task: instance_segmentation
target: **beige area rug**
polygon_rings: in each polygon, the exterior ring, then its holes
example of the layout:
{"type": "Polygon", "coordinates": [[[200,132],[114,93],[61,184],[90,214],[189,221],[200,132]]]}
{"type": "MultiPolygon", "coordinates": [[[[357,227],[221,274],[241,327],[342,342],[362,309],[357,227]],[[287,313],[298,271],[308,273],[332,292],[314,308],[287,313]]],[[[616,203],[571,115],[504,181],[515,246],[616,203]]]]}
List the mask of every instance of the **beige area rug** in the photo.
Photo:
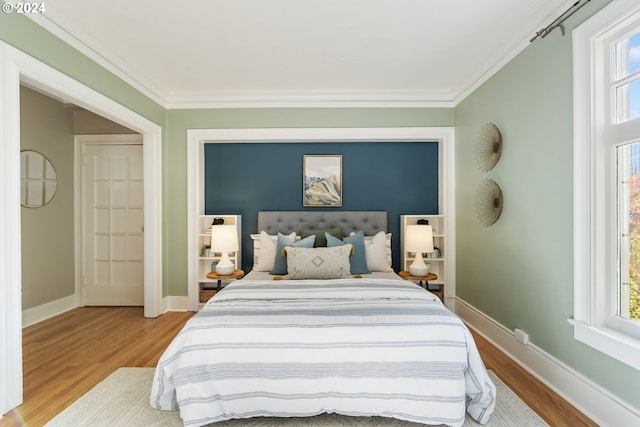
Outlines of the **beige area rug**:
{"type": "MultiPolygon", "coordinates": [[[[182,426],[183,424],[177,412],[158,411],[152,408],[149,403],[149,397],[154,368],[120,368],[45,425],[48,427],[103,426],[139,427],[182,426]]],[[[261,418],[232,420],[211,424],[212,427],[368,427],[372,426],[383,427],[417,427],[423,425],[381,417],[350,417],[334,414],[324,414],[318,416],[303,418],[261,418]]],[[[536,426],[549,426],[490,371],[489,373],[497,388],[497,406],[486,427],[536,426]]],[[[481,426],[467,415],[464,427],[481,426]]]]}

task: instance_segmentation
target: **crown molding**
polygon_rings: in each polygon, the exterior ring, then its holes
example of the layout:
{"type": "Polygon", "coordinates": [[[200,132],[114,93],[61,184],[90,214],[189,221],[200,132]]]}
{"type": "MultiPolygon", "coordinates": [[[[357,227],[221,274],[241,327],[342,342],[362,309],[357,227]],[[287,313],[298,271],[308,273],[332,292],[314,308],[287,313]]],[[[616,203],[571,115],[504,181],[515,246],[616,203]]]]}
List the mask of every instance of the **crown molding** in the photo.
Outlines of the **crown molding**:
{"type": "MultiPolygon", "coordinates": [[[[456,106],[488,80],[499,70],[526,48],[529,44],[529,34],[503,53],[488,59],[478,71],[454,90],[432,91],[391,90],[387,91],[355,91],[351,90],[317,91],[312,90],[288,91],[253,91],[245,90],[233,91],[167,92],[158,87],[146,77],[130,68],[124,60],[111,53],[100,53],[100,40],[81,40],[82,35],[74,36],[44,14],[29,14],[28,17],[48,31],[106,69],[161,106],[166,109],[266,108],[452,108],[456,106]]],[[[531,35],[539,26],[532,26],[531,35]]],[[[548,18],[534,21],[545,22],[548,18]]],[[[15,4],[16,0],[8,1],[15,4]]]]}
{"type": "Polygon", "coordinates": [[[487,62],[485,67],[480,68],[480,71],[472,76],[463,84],[459,88],[454,97],[453,106],[456,106],[493,76],[508,63],[530,45],[529,41],[525,38],[515,45],[503,55],[501,57],[495,58],[487,62]]]}
{"type": "Polygon", "coordinates": [[[449,91],[353,91],[349,90],[341,91],[225,91],[181,92],[165,93],[146,78],[138,74],[127,66],[126,62],[117,57],[104,55],[48,18],[45,14],[29,14],[28,17],[56,37],[60,39],[166,109],[249,108],[452,108],[455,104],[453,96],[449,91]]]}
{"type": "MultiPolygon", "coordinates": [[[[46,14],[26,14],[26,16],[52,34],[104,68],[149,98],[163,107],[166,108],[165,94],[147,79],[139,75],[128,67],[125,61],[107,57],[85,43],[48,18],[46,14]]],[[[13,0],[7,2],[15,4],[18,1],[13,0]]]]}
{"type": "Polygon", "coordinates": [[[573,4],[576,0],[567,0],[552,13],[547,16],[537,16],[529,22],[541,22],[541,24],[530,25],[529,31],[527,31],[527,35],[523,37],[510,48],[506,50],[502,53],[488,59],[479,69],[480,71],[474,74],[461,85],[455,93],[453,99],[453,106],[456,106],[488,80],[513,59],[531,44],[530,38],[543,24],[542,23],[551,21],[556,16],[561,13],[573,4]]]}
{"type": "Polygon", "coordinates": [[[167,109],[210,108],[359,108],[449,108],[454,107],[450,93],[439,91],[358,91],[350,90],[334,91],[217,91],[194,93],[175,93],[167,99],[167,109]]]}

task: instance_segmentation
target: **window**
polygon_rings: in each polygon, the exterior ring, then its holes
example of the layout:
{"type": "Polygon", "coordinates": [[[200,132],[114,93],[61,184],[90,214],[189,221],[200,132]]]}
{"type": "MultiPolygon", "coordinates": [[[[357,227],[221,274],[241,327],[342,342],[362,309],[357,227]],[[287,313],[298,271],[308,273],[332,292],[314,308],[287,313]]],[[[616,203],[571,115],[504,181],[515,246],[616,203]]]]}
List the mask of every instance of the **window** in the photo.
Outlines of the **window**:
{"type": "MultiPolygon", "coordinates": [[[[630,321],[637,322],[640,326],[640,142],[635,142],[630,144],[624,144],[617,147],[617,199],[618,209],[617,218],[618,222],[619,252],[618,266],[619,274],[615,289],[614,310],[615,316],[630,321]]],[[[636,325],[632,324],[631,333],[633,333],[636,325]]]]}
{"type": "Polygon", "coordinates": [[[640,370],[640,245],[640,4],[635,0],[621,0],[611,3],[575,30],[573,34],[574,62],[574,263],[575,310],[572,322],[576,339],[640,370]]]}
{"type": "Polygon", "coordinates": [[[611,87],[614,98],[615,118],[614,123],[620,123],[640,117],[640,32],[636,32],[630,36],[625,36],[613,46],[612,52],[614,73],[611,83],[611,87]]]}
{"type": "MultiPolygon", "coordinates": [[[[640,322],[640,153],[640,134],[633,134],[634,142],[616,141],[612,136],[611,141],[617,143],[616,151],[618,224],[619,273],[613,308],[616,318],[624,319],[618,327],[624,328],[624,322],[640,322]]],[[[640,118],[640,22],[631,36],[623,36],[621,40],[615,43],[611,51],[613,71],[610,87],[614,113],[612,126],[640,118]]],[[[640,324],[631,323],[629,333],[633,334],[637,332],[640,324]]]]}

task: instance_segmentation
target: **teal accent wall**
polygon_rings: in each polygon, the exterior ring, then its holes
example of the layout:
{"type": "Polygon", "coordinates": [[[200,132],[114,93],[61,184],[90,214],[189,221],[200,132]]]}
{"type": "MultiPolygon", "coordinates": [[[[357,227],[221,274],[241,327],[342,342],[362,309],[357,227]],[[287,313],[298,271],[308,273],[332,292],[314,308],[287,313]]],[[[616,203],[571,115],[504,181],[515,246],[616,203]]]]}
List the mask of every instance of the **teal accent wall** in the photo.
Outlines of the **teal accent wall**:
{"type": "Polygon", "coordinates": [[[376,210],[386,211],[388,215],[387,231],[392,234],[392,265],[398,272],[401,265],[400,252],[400,216],[406,214],[439,214],[438,197],[439,178],[438,161],[438,142],[390,141],[386,142],[370,142],[278,143],[205,144],[204,151],[205,214],[242,214],[242,269],[246,272],[253,268],[253,243],[249,234],[261,232],[258,228],[258,210],[322,211],[326,212],[376,210]],[[342,207],[303,207],[303,157],[310,155],[331,155],[338,154],[342,156],[342,207]]]}
{"type": "Polygon", "coordinates": [[[573,339],[573,328],[567,321],[573,314],[573,148],[572,50],[571,27],[582,22],[604,5],[592,2],[567,23],[567,35],[563,37],[559,30],[531,45],[455,108],[456,134],[456,177],[457,293],[459,297],[509,329],[520,328],[529,334],[531,342],[577,371],[608,389],[635,407],[640,409],[639,372],[573,339]],[[479,183],[490,176],[501,186],[504,197],[504,209],[501,217],[491,228],[482,227],[476,219],[474,209],[475,192],[479,183]],[[474,150],[479,129],[487,122],[494,122],[501,131],[504,143],[501,159],[492,172],[482,172],[475,165],[474,150]]]}

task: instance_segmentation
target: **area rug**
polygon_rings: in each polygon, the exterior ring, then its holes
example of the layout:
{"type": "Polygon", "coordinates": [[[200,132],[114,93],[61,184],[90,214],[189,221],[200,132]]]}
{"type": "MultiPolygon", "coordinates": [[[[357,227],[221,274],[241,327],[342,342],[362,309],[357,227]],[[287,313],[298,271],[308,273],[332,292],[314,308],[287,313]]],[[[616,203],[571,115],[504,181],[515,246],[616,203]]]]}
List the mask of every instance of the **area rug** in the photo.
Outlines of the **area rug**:
{"type": "MultiPolygon", "coordinates": [[[[155,410],[149,405],[149,397],[154,368],[120,368],[45,425],[49,427],[99,426],[120,427],[155,427],[165,426],[170,427],[183,425],[178,413],[155,410]]],[[[257,418],[225,421],[211,424],[212,427],[394,427],[417,427],[423,425],[381,417],[350,417],[334,414],[324,414],[318,416],[302,418],[257,418]]],[[[486,427],[507,427],[520,426],[535,427],[548,425],[536,414],[511,390],[490,371],[489,373],[497,389],[497,406],[486,427]]],[[[481,426],[467,415],[464,427],[481,426]]]]}

